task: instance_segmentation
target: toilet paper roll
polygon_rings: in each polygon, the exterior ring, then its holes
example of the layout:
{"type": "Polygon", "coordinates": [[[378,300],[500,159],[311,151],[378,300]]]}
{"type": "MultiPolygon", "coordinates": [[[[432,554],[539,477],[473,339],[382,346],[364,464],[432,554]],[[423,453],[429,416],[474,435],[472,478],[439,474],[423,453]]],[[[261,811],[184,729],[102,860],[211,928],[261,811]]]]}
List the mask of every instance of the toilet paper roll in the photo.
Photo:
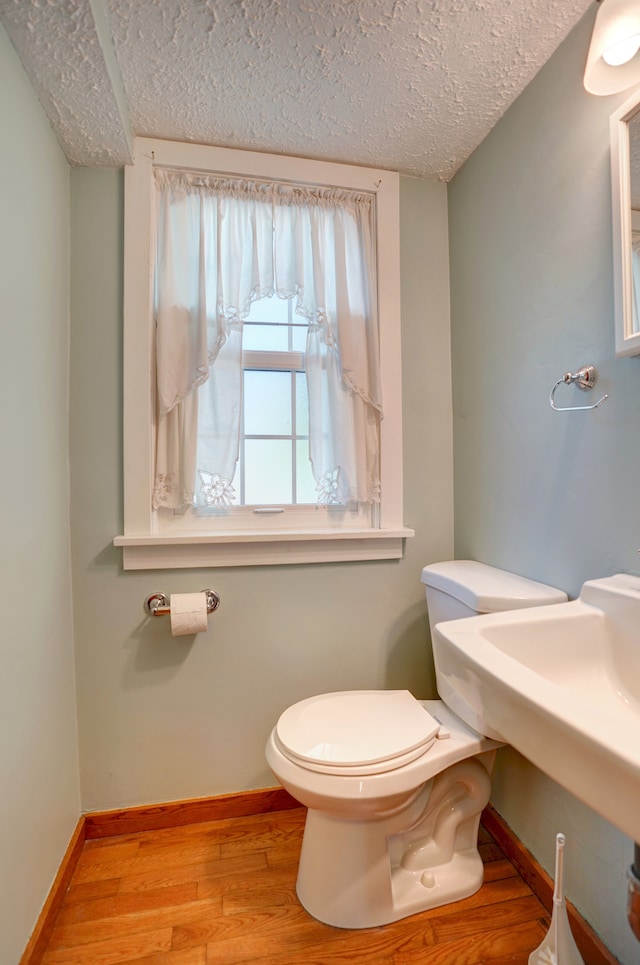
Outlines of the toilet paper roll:
{"type": "Polygon", "coordinates": [[[171,594],[170,601],[171,630],[173,636],[196,634],[207,630],[207,601],[205,592],[197,592],[199,593],[171,594]]]}

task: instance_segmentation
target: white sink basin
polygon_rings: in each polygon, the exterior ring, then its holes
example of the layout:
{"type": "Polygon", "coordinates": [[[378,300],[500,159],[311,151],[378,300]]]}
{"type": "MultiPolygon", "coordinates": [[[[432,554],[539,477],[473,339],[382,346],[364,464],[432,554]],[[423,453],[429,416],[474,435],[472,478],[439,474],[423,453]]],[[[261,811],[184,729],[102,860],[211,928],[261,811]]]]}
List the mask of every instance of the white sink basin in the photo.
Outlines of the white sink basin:
{"type": "Polygon", "coordinates": [[[455,713],[478,732],[510,744],[539,768],[636,841],[640,841],[640,578],[622,574],[584,584],[579,600],[542,607],[492,614],[442,623],[435,628],[433,644],[438,693],[455,713]]]}

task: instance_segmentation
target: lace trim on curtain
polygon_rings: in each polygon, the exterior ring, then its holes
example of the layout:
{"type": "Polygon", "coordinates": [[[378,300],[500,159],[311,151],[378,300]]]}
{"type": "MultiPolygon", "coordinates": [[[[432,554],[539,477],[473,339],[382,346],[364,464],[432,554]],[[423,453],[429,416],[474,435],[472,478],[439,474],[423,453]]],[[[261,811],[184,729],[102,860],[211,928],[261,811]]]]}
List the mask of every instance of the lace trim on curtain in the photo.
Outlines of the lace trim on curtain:
{"type": "MultiPolygon", "coordinates": [[[[357,493],[347,491],[341,491],[343,485],[342,468],[339,466],[335,469],[324,473],[316,485],[316,491],[319,495],[317,501],[318,506],[340,505],[345,506],[358,503],[357,493]]],[[[368,494],[367,503],[380,503],[381,488],[379,479],[370,479],[367,488],[368,494]]]]}
{"type": "Polygon", "coordinates": [[[211,473],[207,471],[199,469],[198,472],[201,482],[200,490],[206,505],[219,507],[232,505],[235,495],[235,490],[230,480],[218,473],[211,473]]]}
{"type": "Polygon", "coordinates": [[[152,505],[154,509],[167,508],[173,509],[177,506],[189,506],[195,504],[195,494],[193,490],[181,490],[178,484],[176,473],[171,472],[166,474],[160,473],[156,475],[152,496],[152,505]]]}
{"type": "MultiPolygon", "coordinates": [[[[231,480],[220,474],[198,469],[198,475],[201,481],[200,492],[207,507],[227,507],[233,504],[236,492],[231,480]]],[[[316,487],[318,507],[327,506],[346,505],[357,502],[355,494],[340,493],[341,481],[341,469],[339,467],[323,474],[316,487]]],[[[175,474],[159,474],[153,494],[154,508],[174,508],[178,491],[175,481],[175,474]]],[[[380,482],[370,480],[368,503],[380,503],[380,482]]],[[[184,504],[195,505],[195,493],[182,493],[184,504]]]]}
{"type": "Polygon", "coordinates": [[[343,501],[339,498],[340,466],[332,471],[328,471],[322,475],[316,487],[316,492],[318,492],[318,505],[334,505],[339,504],[343,501]]]}
{"type": "MultiPolygon", "coordinates": [[[[316,487],[318,495],[318,506],[343,506],[356,505],[362,501],[358,499],[358,493],[352,489],[340,493],[341,478],[340,473],[340,467],[324,474],[316,487]]],[[[367,481],[367,497],[365,502],[370,506],[381,501],[381,492],[380,479],[370,475],[367,481]]]]}
{"type": "MultiPolygon", "coordinates": [[[[296,299],[295,314],[307,320],[310,331],[319,331],[323,342],[330,349],[336,349],[336,339],[329,327],[327,310],[321,306],[312,311],[304,304],[304,289],[297,285],[293,291],[282,289],[253,289],[242,307],[226,306],[220,297],[216,307],[217,317],[225,321],[225,329],[218,338],[215,346],[207,355],[208,367],[198,367],[197,376],[186,391],[176,398],[171,406],[167,408],[166,412],[170,411],[188,395],[207,381],[209,374],[209,367],[214,364],[227,338],[228,332],[233,328],[241,328],[244,320],[250,313],[253,302],[268,297],[275,296],[284,300],[296,299]]],[[[343,371],[343,380],[348,389],[379,412],[383,411],[381,403],[375,400],[355,382],[348,373],[343,371]]]]}
{"type": "Polygon", "coordinates": [[[375,400],[359,386],[353,381],[349,374],[343,371],[342,376],[342,380],[352,393],[360,398],[365,403],[370,406],[378,412],[382,414],[382,406],[381,402],[375,400]]]}
{"type": "Polygon", "coordinates": [[[160,411],[161,416],[167,415],[170,412],[188,396],[208,380],[211,366],[216,360],[227,339],[228,331],[224,331],[219,335],[213,348],[207,352],[207,366],[198,366],[196,370],[196,377],[186,390],[176,396],[170,405],[160,411]]]}

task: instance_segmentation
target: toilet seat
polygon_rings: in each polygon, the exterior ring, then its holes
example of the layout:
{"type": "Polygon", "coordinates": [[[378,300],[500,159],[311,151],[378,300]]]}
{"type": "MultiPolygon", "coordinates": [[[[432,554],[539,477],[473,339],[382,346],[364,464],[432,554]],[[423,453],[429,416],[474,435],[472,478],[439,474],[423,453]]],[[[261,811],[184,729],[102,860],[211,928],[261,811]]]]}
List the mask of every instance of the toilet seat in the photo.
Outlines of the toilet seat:
{"type": "Polygon", "coordinates": [[[332,775],[357,776],[380,773],[398,768],[413,761],[426,752],[435,740],[440,724],[407,690],[401,691],[350,691],[318,695],[299,702],[283,712],[275,728],[276,743],[282,753],[292,761],[309,770],[332,775]]]}

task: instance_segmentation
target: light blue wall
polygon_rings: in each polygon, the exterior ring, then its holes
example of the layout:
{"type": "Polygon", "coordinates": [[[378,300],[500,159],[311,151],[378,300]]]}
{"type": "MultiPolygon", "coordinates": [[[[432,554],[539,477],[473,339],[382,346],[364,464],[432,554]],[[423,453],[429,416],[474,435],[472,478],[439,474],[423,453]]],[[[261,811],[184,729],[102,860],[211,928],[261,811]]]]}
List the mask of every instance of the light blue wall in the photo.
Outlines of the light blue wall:
{"type": "MultiPolygon", "coordinates": [[[[590,11],[449,185],[454,423],[455,555],[475,558],[563,588],[575,597],[585,580],[621,571],[640,572],[640,358],[617,359],[614,355],[609,135],[609,115],[629,94],[600,99],[586,94],[581,81],[595,11],[590,11]],[[589,363],[596,365],[600,380],[591,394],[562,385],[556,395],[558,404],[571,405],[594,401],[607,391],[610,399],[594,412],[553,412],[548,403],[549,390],[563,373],[589,363]]],[[[640,950],[626,924],[624,872],[632,857],[631,843],[512,752],[502,753],[494,783],[493,801],[524,843],[552,871],[555,832],[566,832],[569,894],[625,965],[639,961],[640,950]]]]}
{"type": "Polygon", "coordinates": [[[279,714],[291,703],[313,693],[349,688],[408,687],[419,697],[434,693],[426,608],[419,576],[423,564],[452,555],[453,506],[446,186],[404,178],[401,199],[402,311],[405,419],[405,523],[416,530],[401,561],[202,570],[124,572],[112,538],[122,532],[122,175],[114,170],[72,170],[71,488],[74,595],[83,804],[86,809],[109,808],[231,792],[276,784],[263,758],[266,739],[279,714]],[[147,618],[142,606],[149,593],[189,591],[216,588],[222,601],[207,630],[193,641],[171,637],[169,621],[147,618]]]}
{"type": "Polygon", "coordinates": [[[68,403],[69,299],[69,168],[2,27],[0,27],[0,112],[3,138],[0,159],[0,302],[2,314],[2,351],[0,355],[0,398],[2,453],[0,500],[2,616],[0,694],[0,959],[3,965],[17,965],[80,814],[73,652],[69,532],[68,403]]]}

